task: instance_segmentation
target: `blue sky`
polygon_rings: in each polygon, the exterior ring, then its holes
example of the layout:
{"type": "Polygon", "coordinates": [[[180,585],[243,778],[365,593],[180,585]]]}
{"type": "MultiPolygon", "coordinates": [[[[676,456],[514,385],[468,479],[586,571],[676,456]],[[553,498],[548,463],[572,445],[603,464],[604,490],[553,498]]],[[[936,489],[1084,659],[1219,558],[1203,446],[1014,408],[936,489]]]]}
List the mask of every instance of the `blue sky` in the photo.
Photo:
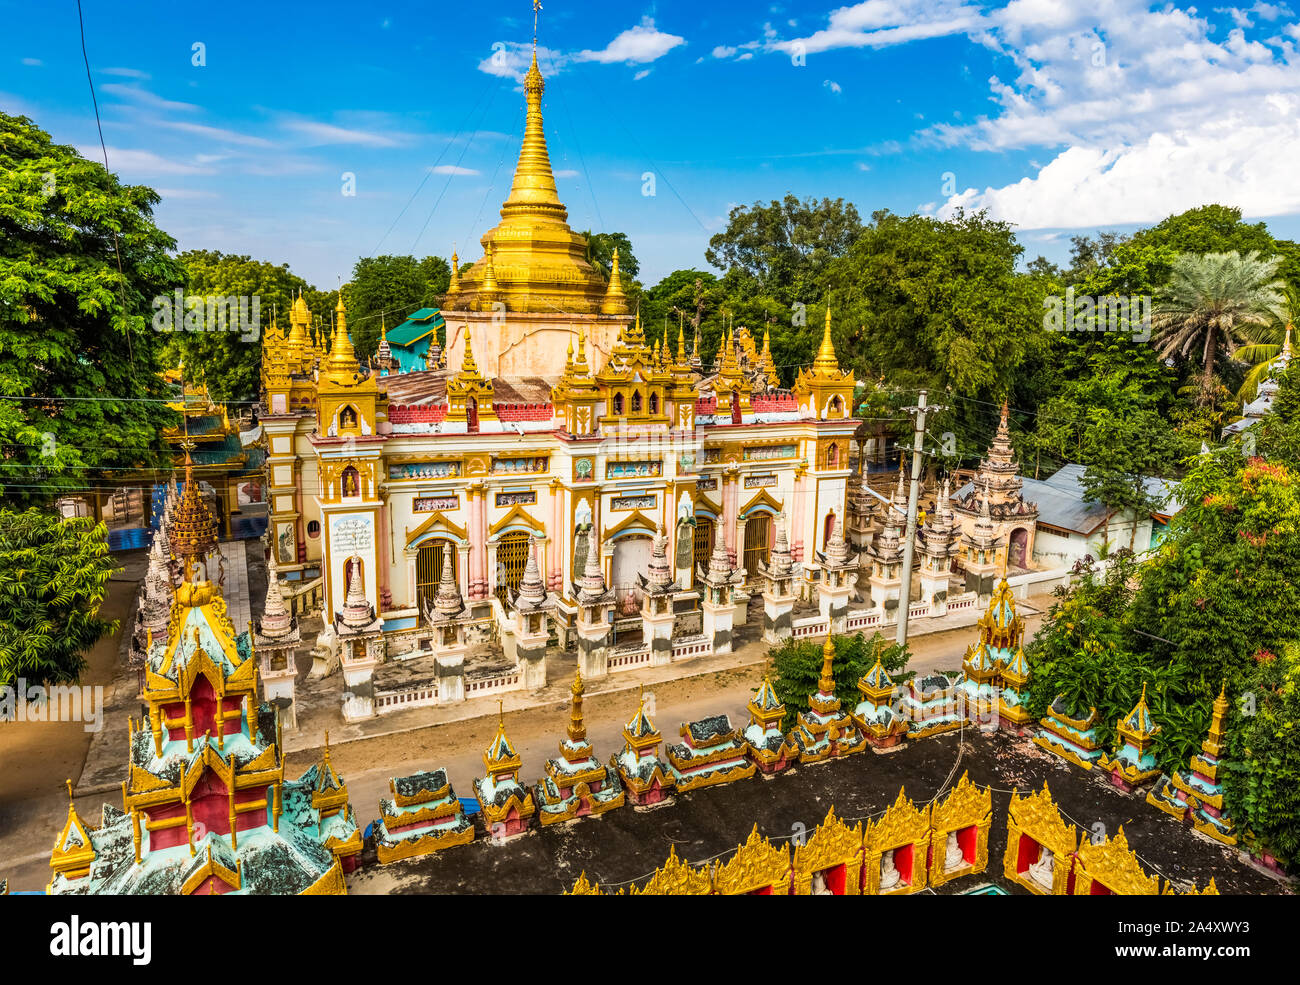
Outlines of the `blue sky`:
{"type": "MultiPolygon", "coordinates": [[[[876,208],[947,215],[956,207],[983,208],[1018,225],[1027,255],[1065,259],[1073,231],[1126,230],[1209,200],[1238,205],[1285,237],[1300,239],[1300,20],[1283,2],[1207,8],[1126,0],[1022,0],[989,4],[958,0],[868,0],[857,5],[669,2],[644,6],[547,0],[540,16],[540,61],[548,82],[544,109],[553,165],[575,229],[622,230],[632,238],[647,285],[677,267],[704,266],[703,251],[732,206],[784,195],[845,196],[867,217],[876,208]]],[[[479,237],[493,225],[510,181],[523,123],[522,75],[532,40],[531,3],[180,3],[83,0],[88,48],[112,170],[162,192],[158,221],[186,248],[213,248],[285,263],[323,289],[346,280],[355,258],[377,252],[480,256],[479,237]],[[345,172],[355,176],[355,195],[344,195],[345,172]]],[[[7,35],[0,53],[0,109],[28,114],[58,140],[100,158],[72,0],[0,2],[7,35]]]]}

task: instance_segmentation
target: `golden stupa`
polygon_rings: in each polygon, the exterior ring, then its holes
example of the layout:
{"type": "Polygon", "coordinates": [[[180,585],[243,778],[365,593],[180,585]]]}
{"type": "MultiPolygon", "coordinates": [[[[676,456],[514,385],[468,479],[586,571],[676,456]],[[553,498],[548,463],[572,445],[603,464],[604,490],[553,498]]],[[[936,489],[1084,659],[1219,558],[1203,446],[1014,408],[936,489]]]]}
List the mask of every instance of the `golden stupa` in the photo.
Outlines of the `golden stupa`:
{"type": "MultiPolygon", "coordinates": [[[[567,225],[567,210],[559,198],[546,144],[541,107],[545,81],[539,69],[534,48],[531,66],[524,80],[527,109],[525,131],[510,193],[500,210],[501,222],[481,237],[485,257],[459,277],[457,287],[447,293],[445,308],[462,311],[491,310],[495,301],[504,302],[508,311],[580,314],[599,314],[611,286],[621,295],[621,287],[613,278],[610,283],[587,258],[587,240],[567,225]]],[[[625,301],[619,311],[605,310],[605,314],[626,314],[625,301]]]]}

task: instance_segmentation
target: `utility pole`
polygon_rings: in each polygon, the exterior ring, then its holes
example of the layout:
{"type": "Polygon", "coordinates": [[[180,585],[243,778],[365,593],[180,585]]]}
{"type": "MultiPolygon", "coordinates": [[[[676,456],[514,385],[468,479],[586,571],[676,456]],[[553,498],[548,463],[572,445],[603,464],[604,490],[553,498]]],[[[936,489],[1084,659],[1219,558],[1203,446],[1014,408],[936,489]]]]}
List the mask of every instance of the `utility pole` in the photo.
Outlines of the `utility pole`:
{"type": "Polygon", "coordinates": [[[906,412],[915,416],[915,425],[912,452],[912,469],[905,530],[903,566],[896,640],[899,645],[906,645],[908,636],[908,623],[911,597],[911,581],[914,557],[914,548],[917,526],[919,489],[923,455],[923,445],[927,412],[947,409],[939,406],[927,407],[927,390],[920,390],[918,396],[918,406],[906,408],[906,412]]]}

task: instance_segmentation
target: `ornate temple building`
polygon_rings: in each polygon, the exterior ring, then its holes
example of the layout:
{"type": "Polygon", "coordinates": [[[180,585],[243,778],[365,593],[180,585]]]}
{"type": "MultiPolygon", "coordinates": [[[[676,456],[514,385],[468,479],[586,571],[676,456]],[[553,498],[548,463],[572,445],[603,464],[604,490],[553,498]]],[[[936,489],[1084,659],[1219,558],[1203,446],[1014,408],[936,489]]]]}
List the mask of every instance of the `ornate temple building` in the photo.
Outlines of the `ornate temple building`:
{"type": "Polygon", "coordinates": [[[482,237],[483,256],[465,271],[456,259],[450,288],[439,312],[426,308],[388,335],[382,366],[363,366],[349,339],[345,287],[330,326],[313,341],[313,315],[298,297],[283,329],[273,325],[263,340],[261,423],[266,432],[270,538],[280,574],[291,587],[321,579],[328,666],[348,674],[347,718],[365,717],[390,707],[373,675],[386,662],[415,658],[440,661],[421,700],[447,701],[498,690],[542,686],[521,657],[506,668],[478,661],[477,644],[498,639],[508,656],[538,643],[513,616],[532,548],[549,608],[545,616],[561,645],[585,638],[591,652],[582,669],[589,677],[642,662],[666,662],[724,648],[751,595],[763,590],[780,514],[791,561],[829,568],[837,616],[852,592],[843,549],[831,541],[837,518],[845,515],[855,378],[839,367],[828,316],[816,358],[789,390],[781,389],[769,346],[739,326],[726,334],[712,367],[704,366],[696,339],[648,339],[636,312],[629,311],[616,259],[609,277],[586,259],[586,242],[569,227],[549,160],[542,115],[544,81],[534,60],[525,78],[525,138],[499,223],[482,237]],[[463,602],[460,665],[434,654],[431,607],[446,572],[463,602]],[[658,593],[647,613],[646,652],[616,660],[601,627],[658,593]],[[349,670],[340,620],[351,596],[368,611],[365,650],[349,670]],[[609,603],[581,630],[583,605],[608,594],[609,603]],[[712,602],[699,572],[703,566],[723,581],[712,602]],[[651,558],[662,559],[651,587],[637,576],[651,572],[651,558]],[[446,336],[433,358],[439,317],[446,336]]]}
{"type": "Polygon", "coordinates": [[[167,522],[167,539],[181,578],[174,590],[165,633],[148,633],[141,696],[147,715],[129,723],[129,777],[123,784],[121,810],[105,804],[99,826],[88,827],[71,804],[49,864],[54,871],[48,894],[336,894],[346,892],[344,873],[353,868],[363,843],[343,781],[332,768],[327,742],[323,760],[297,780],[285,780],[277,708],[259,697],[259,660],[253,631],[238,631],[230,622],[215,568],[216,526],[194,480],[193,465],[187,453],[184,491],[167,522]]]}

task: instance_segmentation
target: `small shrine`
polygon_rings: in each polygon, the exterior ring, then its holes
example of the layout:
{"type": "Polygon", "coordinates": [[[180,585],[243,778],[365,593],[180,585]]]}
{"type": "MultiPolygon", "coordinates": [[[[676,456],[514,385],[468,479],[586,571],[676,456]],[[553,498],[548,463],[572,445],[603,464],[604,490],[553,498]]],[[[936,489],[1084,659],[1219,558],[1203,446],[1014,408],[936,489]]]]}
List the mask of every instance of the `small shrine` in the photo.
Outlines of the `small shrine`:
{"type": "Polygon", "coordinates": [[[916,893],[926,888],[928,880],[928,852],[930,841],[930,805],[918,809],[901,787],[896,802],[876,820],[868,821],[864,839],[864,865],[862,891],[864,895],[900,895],[916,893]]]}
{"type": "Polygon", "coordinates": [[[571,715],[565,738],[559,744],[560,757],[546,760],[545,775],[533,786],[541,825],[557,823],[592,814],[600,814],[624,805],[625,796],[616,767],[603,765],[597,760],[587,736],[583,715],[584,684],[578,671],[571,689],[571,715]]]}
{"type": "Polygon", "coordinates": [[[764,580],[762,596],[764,605],[763,638],[767,643],[778,644],[792,636],[793,609],[796,601],[794,560],[787,537],[785,515],[781,514],[777,521],[775,538],[769,562],[759,562],[764,580]]]}
{"type": "Polygon", "coordinates": [[[294,653],[302,639],[297,619],[285,608],[273,552],[267,571],[267,589],[263,613],[255,628],[253,639],[254,650],[259,658],[259,665],[266,700],[279,708],[281,723],[291,729],[296,729],[295,685],[297,670],[294,653]]]}
{"type": "Polygon", "coordinates": [[[496,735],[483,754],[485,776],[474,780],[473,787],[489,834],[496,840],[526,832],[536,811],[532,793],[518,781],[522,760],[508,739],[501,715],[496,735]]]}
{"type": "Polygon", "coordinates": [[[735,609],[735,594],[744,581],[744,573],[733,567],[724,540],[719,537],[711,554],[707,569],[700,565],[697,573],[703,594],[701,602],[702,618],[702,634],[711,641],[712,651],[716,656],[732,652],[735,609]]]}
{"type": "Polygon", "coordinates": [[[797,749],[791,745],[779,726],[785,714],[785,706],[776,695],[769,676],[765,674],[762,684],[747,705],[750,721],[743,733],[749,758],[761,773],[768,774],[779,772],[793,763],[797,756],[797,749]]]}
{"type": "Polygon", "coordinates": [[[934,803],[931,808],[930,887],[936,887],[957,878],[983,872],[987,869],[989,833],[992,821],[992,794],[989,788],[981,788],[971,783],[966,772],[941,803],[934,803]]]}
{"type": "Polygon", "coordinates": [[[642,592],[641,614],[645,642],[649,643],[651,664],[660,666],[672,663],[672,636],[675,622],[674,599],[680,588],[673,578],[673,570],[667,557],[667,536],[661,524],[654,538],[647,574],[636,573],[642,592]]]}
{"type": "Polygon", "coordinates": [[[882,641],[877,641],[874,665],[859,680],[857,686],[862,698],[850,716],[855,725],[873,747],[884,749],[898,746],[907,735],[908,722],[895,713],[897,688],[882,664],[882,641]]]}
{"type": "Polygon", "coordinates": [[[472,619],[464,603],[455,578],[449,550],[442,555],[439,582],[431,604],[426,600],[424,617],[432,632],[431,647],[437,671],[439,698],[444,701],[458,701],[464,698],[464,663],[470,647],[468,634],[472,619]]]}
{"type": "Polygon", "coordinates": [[[1064,695],[1058,695],[1049,708],[1045,717],[1040,720],[1040,733],[1033,738],[1034,743],[1045,750],[1086,770],[1091,770],[1102,754],[1097,737],[1098,713],[1095,707],[1089,707],[1088,714],[1083,718],[1075,718],[1070,715],[1064,695]]]}
{"type": "Polygon", "coordinates": [[[832,805],[825,819],[804,843],[794,845],[793,862],[793,895],[859,895],[863,861],[863,832],[861,822],[851,828],[836,816],[832,805]]]}
{"type": "Polygon", "coordinates": [[[1079,841],[1077,829],[1063,819],[1051,796],[1048,786],[1045,782],[1040,792],[1023,796],[1013,791],[1008,813],[1007,845],[1004,857],[1004,877],[1039,895],[1070,895],[1073,890],[1073,864],[1079,841]]]}
{"type": "Polygon", "coordinates": [[[1189,823],[1196,830],[1226,845],[1237,845],[1237,838],[1232,820],[1223,810],[1223,789],[1219,774],[1220,757],[1224,747],[1224,727],[1228,706],[1225,688],[1215,700],[1209,733],[1202,745],[1200,754],[1191,756],[1188,770],[1175,772],[1172,776],[1163,775],[1146,797],[1147,802],[1172,816],[1189,823]]]}
{"type": "Polygon", "coordinates": [[[715,894],[732,896],[745,895],[789,895],[791,883],[791,859],[789,846],[775,847],[768,838],[761,836],[755,823],[748,839],[728,861],[715,863],[713,886],[715,894]]]}
{"type": "Polygon", "coordinates": [[[546,685],[545,655],[550,636],[550,621],[558,608],[558,597],[547,590],[540,573],[536,539],[530,535],[527,559],[518,592],[510,596],[514,617],[513,628],[515,656],[525,690],[536,690],[546,685]]]}
{"type": "Polygon", "coordinates": [[[821,577],[818,584],[818,601],[820,613],[830,624],[831,632],[844,632],[846,628],[845,622],[858,574],[858,559],[845,540],[842,519],[836,513],[832,521],[830,534],[826,541],[824,550],[816,555],[821,577]]]}
{"type": "Polygon", "coordinates": [[[380,817],[375,823],[375,844],[379,862],[385,864],[408,858],[430,854],[444,848],[466,844],[473,840],[475,832],[473,823],[466,817],[444,769],[421,771],[408,776],[389,779],[391,798],[380,798],[380,817]]]}
{"type": "Polygon", "coordinates": [[[615,592],[606,587],[600,560],[600,549],[595,525],[586,531],[587,551],[582,575],[573,587],[573,596],[577,604],[576,624],[578,665],[580,672],[590,678],[604,677],[608,672],[608,659],[611,630],[609,615],[616,602],[615,592]]]}
{"type": "Polygon", "coordinates": [[[1097,759],[1097,765],[1109,773],[1114,784],[1126,792],[1130,792],[1137,787],[1153,781],[1160,775],[1153,751],[1154,739],[1162,729],[1152,721],[1145,698],[1146,688],[1144,683],[1139,702],[1128,715],[1117,722],[1117,748],[1113,757],[1104,753],[1097,759]]]}
{"type": "Polygon", "coordinates": [[[682,724],[679,732],[683,742],[668,746],[666,752],[676,790],[682,793],[705,786],[724,783],[753,776],[757,768],[747,757],[746,743],[738,730],[732,729],[728,715],[722,714],[682,724]]]}
{"type": "Polygon", "coordinates": [[[789,740],[797,752],[800,763],[808,764],[861,751],[866,748],[866,739],[857,729],[848,713],[841,710],[841,702],[835,694],[835,684],[832,669],[835,647],[833,636],[828,636],[823,646],[823,662],[817,691],[809,696],[809,711],[799,713],[796,726],[791,732],[789,740]]]}
{"type": "Polygon", "coordinates": [[[1116,837],[1095,843],[1086,838],[1078,849],[1073,876],[1073,895],[1159,895],[1159,878],[1145,873],[1136,855],[1130,848],[1121,825],[1116,837]]]}
{"type": "Polygon", "coordinates": [[[1017,614],[1013,592],[1004,576],[991,596],[988,608],[978,622],[979,640],[967,648],[962,667],[964,678],[959,686],[967,719],[979,724],[1015,728],[1031,720],[1021,706],[1030,671],[1022,648],[1025,621],[1017,614]]]}
{"type": "Polygon", "coordinates": [[[636,713],[623,729],[625,748],[614,757],[611,764],[617,771],[628,800],[635,806],[646,806],[662,802],[674,792],[674,786],[667,767],[658,757],[658,748],[662,738],[645,709],[645,698],[643,693],[636,713]]]}
{"type": "Polygon", "coordinates": [[[343,715],[347,722],[374,716],[374,669],[383,662],[386,647],[383,632],[383,620],[377,615],[364,590],[362,558],[351,558],[347,593],[342,611],[335,614],[333,629],[340,645],[340,660],[347,697],[343,706],[343,715]]]}
{"type": "Polygon", "coordinates": [[[935,672],[922,677],[910,679],[903,694],[898,699],[899,715],[907,721],[907,734],[909,739],[918,739],[961,729],[966,721],[961,708],[962,701],[959,695],[958,680],[941,673],[935,672]]]}

